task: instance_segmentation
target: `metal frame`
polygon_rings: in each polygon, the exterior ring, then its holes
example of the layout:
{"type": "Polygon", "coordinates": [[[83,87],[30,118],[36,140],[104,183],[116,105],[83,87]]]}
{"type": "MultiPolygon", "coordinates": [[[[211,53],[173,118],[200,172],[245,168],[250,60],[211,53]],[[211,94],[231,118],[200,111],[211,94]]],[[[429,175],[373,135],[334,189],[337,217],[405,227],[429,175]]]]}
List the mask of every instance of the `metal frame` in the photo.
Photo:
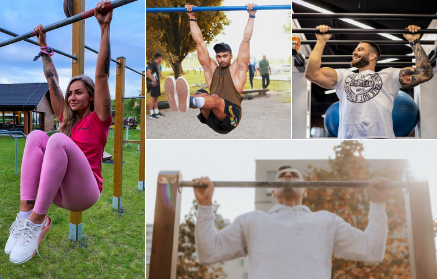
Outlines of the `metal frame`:
{"type": "MultiPolygon", "coordinates": [[[[247,6],[211,6],[207,7],[193,7],[193,12],[217,11],[247,11],[247,6]]],[[[146,8],[146,13],[162,13],[183,12],[187,12],[187,9],[183,7],[155,7],[151,8],[146,8]]],[[[258,5],[253,8],[253,10],[278,10],[291,9],[291,5],[258,5]]]]}
{"type": "MultiPolygon", "coordinates": [[[[410,60],[415,59],[415,56],[411,55],[380,55],[379,59],[381,60],[384,59],[391,59],[389,58],[404,60],[410,60]]],[[[352,53],[351,55],[322,55],[321,58],[324,59],[347,59],[351,60],[353,57],[352,53]]],[[[304,58],[307,59],[309,59],[309,57],[304,58]]]]}
{"type": "MultiPolygon", "coordinates": [[[[326,32],[325,33],[321,33],[315,28],[301,28],[299,29],[292,29],[292,33],[294,34],[301,33],[305,33],[330,34],[375,34],[379,33],[400,34],[414,34],[412,33],[406,29],[346,29],[348,28],[340,29],[336,28],[330,29],[326,32]]],[[[415,34],[437,34],[437,30],[435,29],[421,29],[414,33],[415,34]]]]}
{"type": "MultiPolygon", "coordinates": [[[[181,200],[183,187],[197,187],[192,181],[183,181],[181,171],[161,171],[158,175],[156,201],[149,274],[148,279],[176,279],[176,274],[181,200]]],[[[396,188],[404,188],[406,206],[411,272],[412,278],[418,279],[437,278],[437,266],[435,250],[435,245],[429,188],[427,181],[411,181],[407,171],[403,181],[391,182],[387,187],[396,188]]],[[[329,182],[315,181],[293,182],[268,182],[228,181],[213,181],[215,187],[291,187],[320,188],[367,188],[370,182],[329,182]]]]}

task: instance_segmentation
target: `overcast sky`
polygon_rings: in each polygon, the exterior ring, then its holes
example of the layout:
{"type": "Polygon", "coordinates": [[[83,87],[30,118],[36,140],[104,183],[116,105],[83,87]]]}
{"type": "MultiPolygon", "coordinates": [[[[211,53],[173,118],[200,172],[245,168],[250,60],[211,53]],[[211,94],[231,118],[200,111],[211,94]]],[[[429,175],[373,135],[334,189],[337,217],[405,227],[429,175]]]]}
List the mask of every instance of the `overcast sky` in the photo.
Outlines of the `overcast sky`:
{"type": "MultiPolygon", "coordinates": [[[[148,140],[146,148],[146,223],[153,223],[158,172],[162,170],[180,170],[183,175],[183,180],[190,180],[195,177],[208,176],[213,180],[236,181],[255,181],[255,159],[328,159],[329,156],[334,157],[333,147],[340,144],[340,140],[324,140],[176,140],[148,140]]],[[[364,157],[368,159],[408,159],[411,167],[429,179],[433,217],[437,218],[437,174],[435,170],[437,163],[437,140],[364,140],[364,157]]],[[[218,213],[227,219],[233,220],[239,215],[254,210],[254,189],[235,189],[216,189],[213,199],[221,205],[218,213]]],[[[188,212],[194,198],[193,190],[189,188],[183,190],[182,200],[181,221],[188,212]]]]}
{"type": "MultiPolygon", "coordinates": [[[[140,0],[118,8],[114,10],[111,28],[111,44],[112,58],[126,57],[126,65],[140,72],[145,71],[145,1],[140,0]]],[[[2,6],[0,10],[0,27],[19,34],[23,34],[32,31],[39,23],[44,26],[66,19],[63,9],[63,1],[34,1],[16,0],[14,1],[2,1],[2,6]]],[[[39,47],[24,41],[0,48],[0,83],[46,82],[43,72],[41,58],[37,61],[33,61],[34,56],[39,52],[39,47]]],[[[48,45],[65,52],[71,54],[72,45],[72,26],[69,25],[47,33],[47,41],[48,45]]],[[[56,67],[60,80],[60,86],[64,93],[71,76],[71,59],[56,53],[52,58],[56,67]]],[[[99,49],[100,33],[99,25],[94,17],[85,20],[85,45],[97,50],[99,49]]],[[[126,69],[125,96],[137,96],[141,87],[141,76],[126,69]]],[[[85,49],[85,74],[94,79],[97,54],[85,49]]],[[[111,97],[115,99],[115,88],[116,64],[111,62],[109,85],[111,92],[111,97]]],[[[94,8],[98,0],[86,0],[86,10],[94,8]]],[[[0,33],[0,41],[9,40],[12,36],[0,33]]],[[[30,38],[36,41],[36,37],[30,38]]]]}

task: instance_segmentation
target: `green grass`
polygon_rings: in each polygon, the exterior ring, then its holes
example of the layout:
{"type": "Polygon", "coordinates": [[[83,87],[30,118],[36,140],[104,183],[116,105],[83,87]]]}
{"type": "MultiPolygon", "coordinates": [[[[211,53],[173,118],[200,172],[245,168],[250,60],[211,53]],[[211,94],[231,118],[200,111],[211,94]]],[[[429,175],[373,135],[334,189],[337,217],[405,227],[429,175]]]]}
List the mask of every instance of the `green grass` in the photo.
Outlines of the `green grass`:
{"type": "MultiPolygon", "coordinates": [[[[196,92],[200,87],[192,87],[191,85],[198,83],[203,84],[205,83],[204,72],[196,71],[196,73],[192,70],[187,70],[183,76],[187,81],[190,87],[190,93],[192,94],[196,92]]],[[[290,81],[279,81],[271,80],[268,89],[271,91],[283,91],[290,92],[291,88],[290,81]]],[[[173,71],[162,71],[161,88],[161,95],[158,99],[159,102],[164,101],[168,101],[164,93],[164,80],[169,76],[173,76],[173,71]]],[[[281,97],[280,101],[285,103],[286,102],[291,103],[291,94],[285,94],[285,96],[281,97]]],[[[257,88],[262,88],[262,80],[254,79],[253,81],[255,90],[257,88]]],[[[244,90],[250,89],[250,82],[248,77],[244,90]]],[[[148,107],[149,100],[150,94],[146,98],[146,107],[148,107]]],[[[147,108],[146,112],[149,113],[149,111],[147,108]]]]}
{"type": "MultiPolygon", "coordinates": [[[[145,220],[145,196],[144,191],[137,191],[138,180],[139,156],[136,143],[129,147],[124,146],[123,155],[123,202],[124,214],[120,215],[112,209],[113,165],[103,163],[102,172],[104,181],[102,194],[99,201],[91,208],[83,213],[83,231],[84,239],[76,243],[68,240],[69,211],[51,205],[48,214],[52,220],[52,225],[50,230],[44,237],[39,247],[40,257],[36,255],[29,261],[21,265],[15,265],[9,261],[9,256],[4,253],[4,248],[9,235],[9,229],[19,209],[20,189],[20,173],[15,176],[15,144],[13,139],[8,137],[0,137],[0,189],[1,193],[0,204],[0,279],[20,278],[145,278],[145,240],[144,236],[145,220]]],[[[25,139],[18,139],[18,163],[19,173],[25,143],[25,139]]],[[[129,130],[129,140],[140,140],[140,130],[129,130]]],[[[113,154],[114,139],[109,138],[105,149],[108,153],[113,154]]]]}

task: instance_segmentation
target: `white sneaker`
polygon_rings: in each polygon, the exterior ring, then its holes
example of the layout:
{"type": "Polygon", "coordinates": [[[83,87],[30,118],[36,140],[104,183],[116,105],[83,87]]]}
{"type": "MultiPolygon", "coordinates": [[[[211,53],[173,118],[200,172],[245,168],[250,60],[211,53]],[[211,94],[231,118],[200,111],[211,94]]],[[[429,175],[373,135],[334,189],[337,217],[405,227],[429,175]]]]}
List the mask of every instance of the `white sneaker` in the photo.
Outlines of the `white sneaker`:
{"type": "Polygon", "coordinates": [[[179,77],[176,81],[176,90],[178,97],[178,107],[179,111],[183,112],[187,111],[189,107],[190,97],[190,90],[187,82],[184,77],[179,77]]]}
{"type": "Polygon", "coordinates": [[[173,76],[168,76],[170,77],[167,77],[164,83],[164,88],[166,96],[168,100],[169,104],[171,110],[176,111],[178,110],[178,103],[177,99],[178,97],[176,93],[176,85],[175,80],[173,76]]]}
{"type": "Polygon", "coordinates": [[[7,241],[5,248],[5,253],[9,255],[10,255],[17,242],[19,238],[19,229],[23,226],[26,219],[22,217],[18,212],[17,216],[10,228],[10,235],[7,241]]]}
{"type": "Polygon", "coordinates": [[[15,246],[10,255],[10,261],[16,264],[20,264],[25,262],[29,260],[37,253],[39,254],[38,247],[43,236],[47,233],[50,228],[51,224],[51,219],[46,215],[44,221],[41,225],[35,225],[31,220],[25,220],[23,227],[20,228],[20,233],[19,238],[15,246]]]}

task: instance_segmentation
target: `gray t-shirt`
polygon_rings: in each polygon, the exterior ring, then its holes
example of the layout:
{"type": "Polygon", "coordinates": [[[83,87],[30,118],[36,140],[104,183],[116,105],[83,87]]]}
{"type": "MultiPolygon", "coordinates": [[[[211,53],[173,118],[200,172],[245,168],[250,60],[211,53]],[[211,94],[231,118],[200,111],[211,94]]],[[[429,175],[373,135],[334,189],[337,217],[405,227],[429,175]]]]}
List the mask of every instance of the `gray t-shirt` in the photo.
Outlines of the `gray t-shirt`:
{"type": "Polygon", "coordinates": [[[399,79],[400,68],[387,68],[378,72],[369,70],[363,71],[358,74],[353,72],[348,69],[336,69],[337,75],[336,94],[340,100],[339,109],[339,124],[338,139],[375,138],[395,138],[392,120],[392,112],[394,101],[397,96],[401,86],[399,79]]]}

